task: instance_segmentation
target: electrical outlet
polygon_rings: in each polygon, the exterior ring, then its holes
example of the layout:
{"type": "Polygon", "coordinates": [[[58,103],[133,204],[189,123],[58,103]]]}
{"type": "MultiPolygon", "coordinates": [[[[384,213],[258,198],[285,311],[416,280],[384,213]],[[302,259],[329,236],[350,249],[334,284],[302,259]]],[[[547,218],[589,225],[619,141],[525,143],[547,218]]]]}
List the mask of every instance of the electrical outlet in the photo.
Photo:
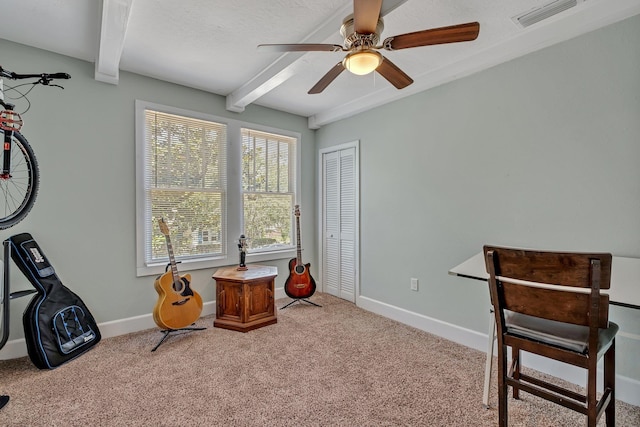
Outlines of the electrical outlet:
{"type": "Polygon", "coordinates": [[[418,291],[418,279],[416,278],[411,278],[410,283],[410,289],[414,291],[418,291]]]}

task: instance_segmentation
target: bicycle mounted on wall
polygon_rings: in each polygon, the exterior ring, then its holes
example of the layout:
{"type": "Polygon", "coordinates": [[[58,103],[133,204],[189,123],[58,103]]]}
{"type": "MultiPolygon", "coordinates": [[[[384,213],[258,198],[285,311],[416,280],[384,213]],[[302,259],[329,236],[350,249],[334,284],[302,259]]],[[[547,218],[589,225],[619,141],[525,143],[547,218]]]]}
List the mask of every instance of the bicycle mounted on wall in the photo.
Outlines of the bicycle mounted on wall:
{"type": "MultiPolygon", "coordinates": [[[[6,229],[16,224],[26,216],[34,204],[38,189],[39,179],[39,171],[37,161],[33,151],[27,140],[20,132],[23,122],[21,115],[14,110],[15,105],[4,101],[3,78],[15,80],[36,78],[37,80],[24,85],[32,85],[27,94],[38,84],[62,88],[62,86],[50,83],[55,79],[69,79],[70,75],[66,73],[19,74],[3,69],[0,65],[0,104],[4,109],[0,114],[0,129],[3,133],[2,168],[0,172],[0,229],[6,229]]],[[[8,89],[18,92],[21,98],[26,98],[26,94],[19,92],[15,86],[8,89]]]]}
{"type": "MultiPolygon", "coordinates": [[[[64,87],[50,83],[56,79],[69,79],[70,75],[66,73],[19,74],[4,69],[0,65],[0,105],[2,109],[0,113],[0,129],[3,141],[0,177],[0,230],[9,228],[24,219],[34,205],[39,185],[39,171],[37,161],[34,153],[26,138],[20,133],[23,123],[21,115],[14,110],[15,105],[5,101],[4,90],[4,78],[13,80],[34,79],[38,80],[18,86],[33,85],[24,94],[15,86],[7,88],[18,93],[18,98],[23,98],[27,100],[26,96],[37,84],[62,88],[64,87]]],[[[5,248],[3,282],[0,291],[0,309],[2,313],[0,317],[0,324],[2,331],[0,338],[0,349],[7,343],[9,332],[9,300],[35,293],[31,290],[9,293],[9,254],[7,242],[3,242],[5,248]]],[[[9,396],[0,395],[0,408],[4,407],[9,401],[9,396]]]]}

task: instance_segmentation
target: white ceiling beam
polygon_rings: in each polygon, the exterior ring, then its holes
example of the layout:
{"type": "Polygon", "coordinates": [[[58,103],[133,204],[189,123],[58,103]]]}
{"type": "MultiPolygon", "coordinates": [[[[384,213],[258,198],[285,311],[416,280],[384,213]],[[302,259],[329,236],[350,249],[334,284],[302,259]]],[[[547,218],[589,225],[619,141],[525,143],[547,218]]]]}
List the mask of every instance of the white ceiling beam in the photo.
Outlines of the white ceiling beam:
{"type": "Polygon", "coordinates": [[[239,113],[244,111],[246,106],[252,103],[257,99],[275,88],[294,75],[294,64],[305,52],[297,52],[293,53],[288,53],[281,56],[262,71],[242,86],[226,96],[226,110],[239,113]]]}
{"type": "MultiPolygon", "coordinates": [[[[226,109],[235,112],[243,112],[245,107],[286,81],[295,74],[295,62],[306,53],[303,52],[285,53],[242,86],[231,93],[226,97],[226,109]]],[[[339,9],[319,27],[299,43],[321,43],[333,35],[340,29],[336,27],[336,22],[342,23],[342,19],[353,12],[353,2],[349,1],[339,9]]],[[[384,0],[381,11],[382,17],[408,0],[384,0]]]]}
{"type": "MultiPolygon", "coordinates": [[[[284,82],[294,74],[294,64],[305,52],[291,52],[282,55],[272,63],[242,86],[227,96],[226,101],[226,109],[235,112],[243,112],[246,106],[284,82]]],[[[352,4],[346,4],[336,12],[313,32],[299,42],[302,43],[322,43],[328,38],[336,32],[336,22],[342,19],[348,11],[352,8],[352,4]]]]}
{"type": "Polygon", "coordinates": [[[132,0],[102,0],[102,15],[100,36],[98,53],[95,64],[95,78],[96,80],[117,85],[119,80],[119,65],[122,52],[132,4],[132,0]]]}

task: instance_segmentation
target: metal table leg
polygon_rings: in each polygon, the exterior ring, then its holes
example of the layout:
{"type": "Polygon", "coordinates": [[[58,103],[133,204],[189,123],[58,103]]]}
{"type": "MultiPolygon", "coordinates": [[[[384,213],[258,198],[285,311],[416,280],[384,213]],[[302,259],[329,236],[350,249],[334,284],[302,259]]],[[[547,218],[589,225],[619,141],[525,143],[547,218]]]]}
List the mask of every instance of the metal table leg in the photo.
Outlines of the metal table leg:
{"type": "Polygon", "coordinates": [[[488,344],[485,368],[484,386],[482,403],[484,408],[488,409],[490,408],[489,401],[489,395],[491,383],[491,377],[493,357],[493,352],[494,342],[496,338],[496,328],[494,311],[493,306],[490,310],[490,328],[488,336],[488,344]]]}

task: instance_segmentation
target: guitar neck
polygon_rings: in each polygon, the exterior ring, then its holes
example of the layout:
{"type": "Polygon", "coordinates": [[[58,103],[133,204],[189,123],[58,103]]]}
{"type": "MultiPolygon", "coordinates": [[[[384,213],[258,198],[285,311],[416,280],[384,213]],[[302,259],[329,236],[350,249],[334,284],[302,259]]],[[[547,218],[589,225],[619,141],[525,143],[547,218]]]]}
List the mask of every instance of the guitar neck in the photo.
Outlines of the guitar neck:
{"type": "Polygon", "coordinates": [[[176,284],[179,279],[179,277],[172,246],[170,238],[167,234],[165,237],[166,239],[166,243],[169,257],[172,274],[174,282],[176,284]]]}
{"type": "Polygon", "coordinates": [[[296,223],[297,243],[297,264],[300,265],[302,264],[301,247],[300,226],[300,220],[298,216],[296,216],[296,223]]]}

